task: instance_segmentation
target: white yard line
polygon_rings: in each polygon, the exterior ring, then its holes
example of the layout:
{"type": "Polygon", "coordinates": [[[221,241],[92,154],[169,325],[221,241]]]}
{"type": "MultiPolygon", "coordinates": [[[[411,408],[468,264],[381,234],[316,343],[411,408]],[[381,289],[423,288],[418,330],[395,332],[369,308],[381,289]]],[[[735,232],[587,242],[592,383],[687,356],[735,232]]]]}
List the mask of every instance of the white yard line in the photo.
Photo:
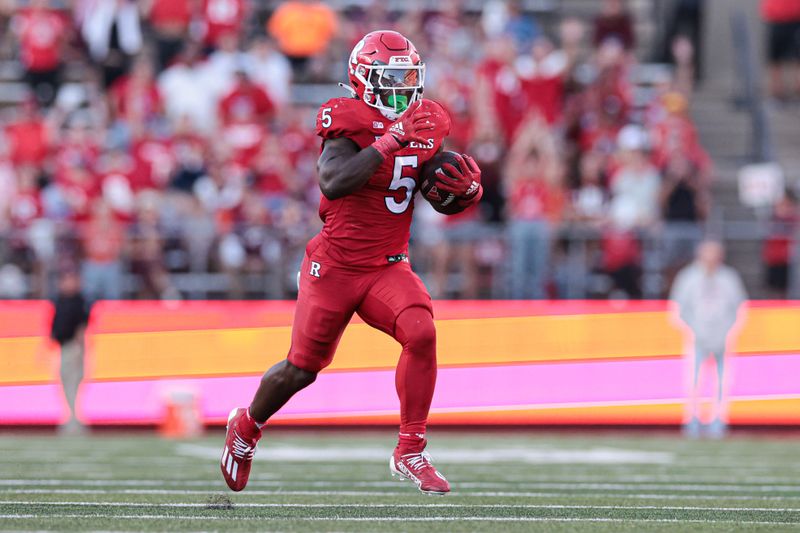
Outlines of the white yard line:
{"type": "MultiPolygon", "coordinates": [[[[84,495],[95,494],[111,495],[116,494],[145,495],[212,495],[227,491],[223,488],[213,490],[149,489],[121,489],[117,490],[99,489],[0,489],[0,494],[80,494],[84,495]]],[[[614,493],[614,497],[633,499],[666,499],[683,500],[688,499],[711,500],[725,499],[735,501],[743,500],[782,501],[791,501],[800,500],[800,495],[793,496],[695,494],[686,495],[643,493],[636,491],[629,493],[614,493]]],[[[294,490],[247,490],[241,496],[360,496],[380,497],[385,496],[412,496],[417,494],[409,485],[409,490],[401,491],[370,491],[326,490],[322,491],[294,490]]],[[[590,498],[609,497],[606,492],[571,492],[555,491],[541,492],[519,491],[485,491],[461,492],[455,491],[452,496],[461,497],[512,497],[535,498],[570,497],[590,498]]]]}
{"type": "MultiPolygon", "coordinates": [[[[686,519],[617,518],[599,517],[507,517],[466,516],[462,517],[443,516],[431,517],[417,517],[396,516],[392,517],[272,517],[268,520],[323,522],[457,522],[465,521],[472,522],[599,522],[626,523],[630,522],[645,523],[688,523],[711,524],[718,523],[752,525],[791,525],[791,523],[776,521],[752,521],[730,520],[700,519],[686,519]]],[[[104,518],[141,520],[139,519],[168,520],[191,520],[196,521],[211,520],[264,521],[263,517],[194,516],[156,515],[133,515],[95,514],[91,515],[73,514],[60,514],[41,516],[30,514],[0,514],[0,519],[14,519],[73,518],[82,520],[104,518]]]]}
{"type": "MultiPolygon", "coordinates": [[[[656,510],[701,511],[750,512],[772,512],[791,513],[800,512],[800,508],[742,507],[667,506],[646,505],[642,506],[598,505],[527,504],[454,504],[450,503],[430,504],[329,504],[313,503],[309,504],[301,503],[234,503],[233,507],[254,508],[437,508],[468,509],[485,508],[559,510],[656,510]]],[[[43,505],[93,507],[145,507],[168,508],[205,508],[210,505],[206,503],[173,503],[85,502],[49,501],[24,501],[6,500],[0,501],[0,505],[43,505]]]]}
{"type": "MultiPolygon", "coordinates": [[[[497,488],[581,490],[620,491],[662,490],[666,491],[689,492],[800,492],[800,484],[782,484],[778,485],[764,484],[716,483],[606,483],[573,481],[567,482],[544,482],[467,482],[456,485],[462,488],[483,488],[488,489],[497,488]]],[[[142,480],[129,479],[105,480],[24,479],[0,479],[0,486],[22,487],[26,486],[35,487],[61,486],[94,487],[181,486],[209,486],[217,482],[210,480],[173,480],[169,481],[148,479],[142,480]]],[[[378,488],[397,486],[397,481],[362,481],[348,482],[330,481],[288,482],[261,480],[254,480],[248,485],[254,487],[308,486],[317,487],[341,487],[345,486],[378,488]]]]}
{"type": "MultiPolygon", "coordinates": [[[[566,450],[550,447],[521,446],[485,449],[452,447],[433,450],[433,456],[442,463],[472,464],[513,463],[544,464],[673,464],[675,455],[670,452],[633,450],[609,447],[597,447],[584,449],[566,450]]],[[[264,447],[255,457],[259,460],[268,460],[286,462],[384,462],[390,453],[385,446],[365,446],[357,447],[335,446],[326,447],[293,445],[273,445],[264,447]]],[[[205,459],[219,459],[221,448],[195,444],[178,444],[175,448],[176,454],[205,459]]]]}

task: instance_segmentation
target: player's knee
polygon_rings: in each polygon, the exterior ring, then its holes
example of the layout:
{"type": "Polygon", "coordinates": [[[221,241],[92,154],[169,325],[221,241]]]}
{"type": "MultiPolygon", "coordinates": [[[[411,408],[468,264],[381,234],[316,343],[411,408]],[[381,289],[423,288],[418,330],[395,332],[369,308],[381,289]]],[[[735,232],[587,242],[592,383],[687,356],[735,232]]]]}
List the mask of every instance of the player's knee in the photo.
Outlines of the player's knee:
{"type": "Polygon", "coordinates": [[[301,388],[308,386],[316,380],[317,372],[304,369],[296,366],[287,360],[285,363],[286,365],[286,373],[288,378],[296,385],[301,388]]]}
{"type": "Polygon", "coordinates": [[[306,370],[296,366],[288,360],[285,360],[278,364],[277,372],[271,371],[264,375],[261,381],[268,380],[276,380],[281,381],[284,385],[296,390],[299,390],[306,387],[315,381],[318,372],[306,370]]]}
{"type": "Polygon", "coordinates": [[[401,344],[412,353],[416,355],[432,356],[435,357],[436,333],[435,326],[431,313],[427,308],[419,307],[412,307],[403,311],[398,318],[396,325],[397,337],[401,344]]]}

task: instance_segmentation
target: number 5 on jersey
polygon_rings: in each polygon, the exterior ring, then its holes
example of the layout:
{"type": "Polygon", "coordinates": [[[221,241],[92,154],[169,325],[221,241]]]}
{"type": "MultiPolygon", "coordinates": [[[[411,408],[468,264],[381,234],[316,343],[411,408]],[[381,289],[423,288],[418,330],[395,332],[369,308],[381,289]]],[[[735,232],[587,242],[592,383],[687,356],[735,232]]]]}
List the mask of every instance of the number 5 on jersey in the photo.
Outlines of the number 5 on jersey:
{"type": "Polygon", "coordinates": [[[321,110],[321,126],[325,128],[329,128],[332,124],[332,119],[331,114],[332,108],[326,107],[321,110]]]}
{"type": "MultiPolygon", "coordinates": [[[[418,155],[410,155],[408,156],[396,156],[395,159],[391,183],[389,186],[389,191],[397,191],[401,189],[405,189],[405,198],[399,203],[394,196],[385,196],[385,204],[388,210],[395,214],[402,214],[408,209],[417,183],[413,177],[403,175],[404,169],[409,168],[416,169],[418,166],[418,155]]],[[[325,115],[323,109],[323,125],[325,115]]]]}

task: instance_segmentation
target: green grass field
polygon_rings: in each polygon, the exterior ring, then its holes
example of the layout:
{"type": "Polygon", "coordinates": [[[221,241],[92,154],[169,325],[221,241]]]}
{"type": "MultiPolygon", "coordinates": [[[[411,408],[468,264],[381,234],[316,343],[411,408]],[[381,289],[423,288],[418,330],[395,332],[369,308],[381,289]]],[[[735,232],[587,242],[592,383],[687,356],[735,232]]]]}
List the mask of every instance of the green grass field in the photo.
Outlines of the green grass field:
{"type": "Polygon", "coordinates": [[[36,433],[0,435],[0,530],[310,531],[800,531],[800,455],[798,437],[736,436],[724,441],[687,441],[668,433],[452,433],[433,430],[429,450],[454,487],[446,497],[424,496],[411,484],[390,479],[387,463],[393,440],[393,432],[346,433],[269,431],[262,441],[248,488],[240,494],[227,492],[217,466],[222,433],[191,441],[168,441],[143,433],[60,438],[36,433]]]}

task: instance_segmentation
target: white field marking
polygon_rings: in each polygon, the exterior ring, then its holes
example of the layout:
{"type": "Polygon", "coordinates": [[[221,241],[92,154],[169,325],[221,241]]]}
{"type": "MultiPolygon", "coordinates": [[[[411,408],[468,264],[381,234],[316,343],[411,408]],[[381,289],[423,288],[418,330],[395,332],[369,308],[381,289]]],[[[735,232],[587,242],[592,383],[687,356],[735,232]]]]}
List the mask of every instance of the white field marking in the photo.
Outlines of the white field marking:
{"type": "MultiPolygon", "coordinates": [[[[193,487],[197,486],[205,487],[217,480],[200,479],[172,480],[134,479],[117,479],[95,480],[77,479],[73,480],[65,479],[30,479],[0,480],[0,486],[98,486],[103,487],[126,486],[136,487],[157,486],[193,487]]],[[[290,486],[313,487],[366,487],[375,488],[396,486],[397,482],[392,480],[382,481],[331,481],[261,480],[251,479],[247,486],[254,487],[290,486]]],[[[530,478],[517,481],[467,482],[458,483],[460,488],[520,488],[525,485],[545,483],[557,483],[574,485],[596,484],[602,479],[604,484],[608,484],[607,478],[598,476],[585,478],[565,478],[557,477],[539,480],[530,478]]],[[[722,482],[717,484],[728,486],[742,486],[738,482],[722,482]]],[[[644,479],[640,481],[632,481],[632,485],[647,482],[654,483],[653,479],[644,479]]],[[[703,485],[711,483],[697,479],[696,483],[687,483],[693,485],[703,485]]],[[[763,486],[767,483],[759,483],[754,486],[763,486]]],[[[800,491],[800,483],[795,487],[800,491]]]]}
{"type": "MultiPolygon", "coordinates": [[[[700,519],[675,519],[584,517],[496,517],[474,516],[455,517],[451,516],[431,517],[397,517],[269,517],[273,521],[348,522],[437,522],[441,521],[456,522],[466,521],[473,522],[602,522],[625,523],[631,522],[644,523],[680,523],[766,525],[791,525],[791,522],[771,521],[755,521],[700,519]]],[[[116,519],[193,520],[197,521],[210,520],[231,520],[230,516],[176,516],[172,514],[156,515],[131,515],[97,514],[88,515],[78,514],[51,514],[45,515],[21,514],[0,514],[0,519],[40,519],[65,518],[88,519],[111,518],[116,519]]],[[[235,516],[236,521],[264,521],[263,517],[235,516]]]]}
{"type": "MultiPolygon", "coordinates": [[[[528,504],[452,504],[448,503],[434,504],[358,504],[338,503],[334,504],[304,503],[234,503],[233,507],[254,508],[372,508],[440,508],[457,509],[468,508],[472,509],[479,508],[493,509],[498,508],[511,509],[568,510],[644,510],[756,512],[800,513],[800,508],[742,507],[668,506],[646,505],[641,506],[599,505],[528,504]]],[[[205,508],[210,506],[206,503],[174,503],[84,502],[48,501],[21,501],[8,500],[0,501],[0,505],[41,505],[64,506],[97,507],[145,507],[168,508],[205,508]]]]}
{"type": "MultiPolygon", "coordinates": [[[[450,447],[433,452],[436,461],[442,463],[471,464],[513,463],[548,464],[673,464],[675,456],[672,452],[645,451],[611,448],[594,448],[582,450],[561,450],[553,448],[512,447],[485,449],[455,448],[450,447]]],[[[260,460],[287,462],[385,462],[390,453],[385,447],[308,447],[288,445],[284,446],[270,446],[260,449],[256,457],[260,460]]],[[[217,460],[220,453],[219,448],[194,444],[178,444],[175,449],[178,455],[217,460]]]]}
{"type": "MultiPolygon", "coordinates": [[[[2,489],[0,494],[97,495],[113,495],[117,494],[134,495],[217,495],[224,489],[214,490],[126,489],[115,490],[94,489],[2,489]]],[[[730,495],[706,494],[677,495],[673,494],[652,494],[635,492],[633,493],[616,493],[616,497],[624,499],[693,500],[770,501],[799,501],[800,496],[730,495]]],[[[240,496],[362,496],[378,497],[413,496],[417,493],[413,491],[287,491],[278,490],[248,490],[240,496]]],[[[591,498],[607,498],[608,494],[601,492],[561,492],[557,491],[539,492],[519,492],[509,491],[497,492],[481,491],[479,492],[454,492],[452,496],[463,497],[487,497],[552,498],[570,497],[591,498]]]]}
{"type": "MultiPolygon", "coordinates": [[[[685,492],[800,492],[800,484],[792,485],[777,485],[761,484],[743,485],[736,483],[709,483],[687,484],[661,483],[604,483],[571,481],[566,483],[560,482],[516,482],[512,483],[500,482],[466,482],[457,484],[461,488],[483,488],[554,489],[571,490],[575,489],[612,491],[659,490],[685,492]]],[[[57,479],[41,480],[26,479],[18,480],[0,480],[0,486],[76,486],[80,487],[89,486],[107,487],[122,486],[207,486],[216,482],[212,480],[171,481],[153,480],[61,480],[57,479]]],[[[344,482],[332,481],[286,482],[261,480],[252,482],[250,486],[279,486],[290,485],[320,487],[333,487],[346,486],[379,488],[397,486],[397,481],[366,481],[344,482]]]]}

